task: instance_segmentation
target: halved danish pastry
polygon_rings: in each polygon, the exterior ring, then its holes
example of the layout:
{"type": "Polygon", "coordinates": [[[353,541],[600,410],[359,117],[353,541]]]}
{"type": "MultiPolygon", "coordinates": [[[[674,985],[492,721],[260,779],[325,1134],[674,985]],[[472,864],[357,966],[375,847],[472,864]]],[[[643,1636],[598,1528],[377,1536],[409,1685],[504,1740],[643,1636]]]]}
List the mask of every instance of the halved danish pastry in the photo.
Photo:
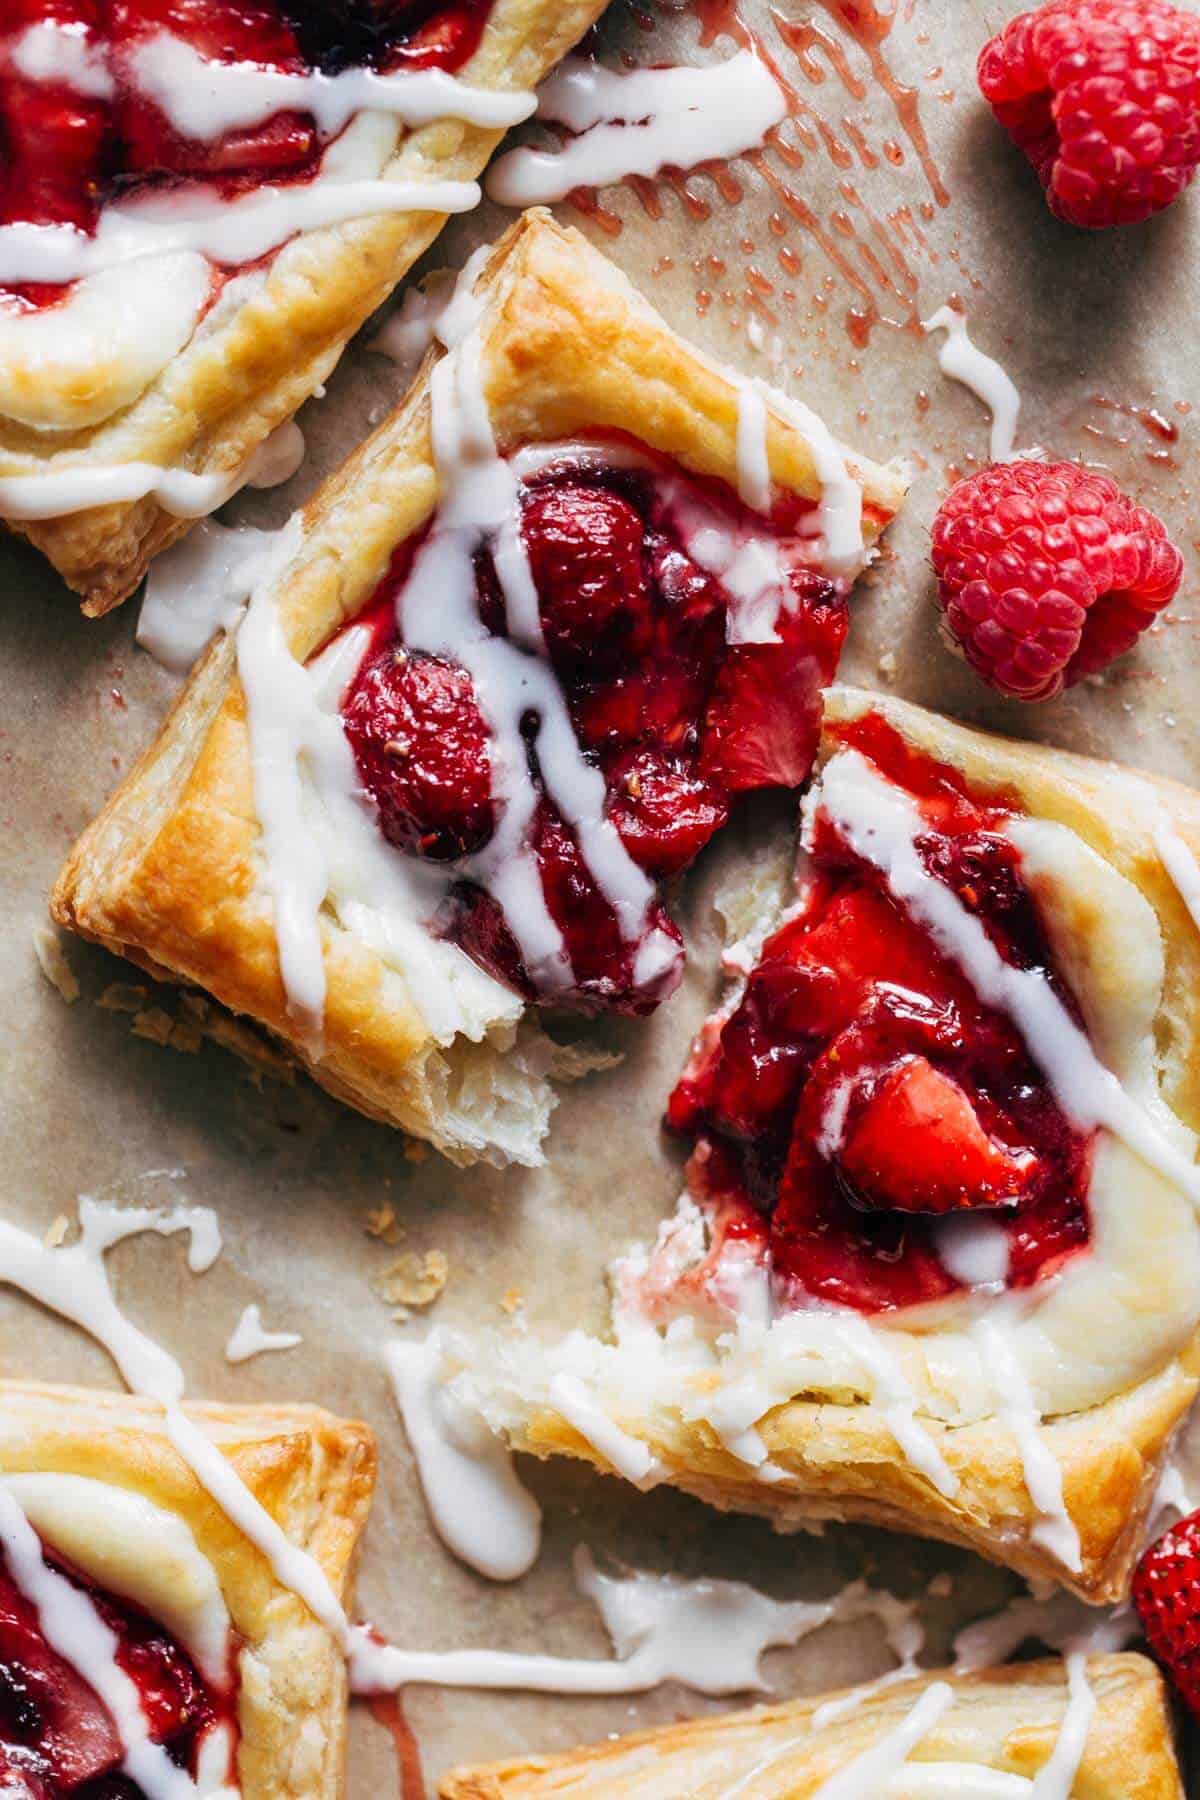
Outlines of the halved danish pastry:
{"type": "Polygon", "coordinates": [[[395,7],[359,0],[333,8],[273,0],[93,4],[88,0],[8,0],[0,20],[0,519],[30,538],[83,597],[85,612],[102,613],[133,591],[153,555],[237,488],[257,447],[325,380],[349,338],[431,242],[446,217],[478,201],[477,177],[504,129],[533,109],[531,90],[603,11],[603,0],[423,0],[395,7]]]}
{"type": "Polygon", "coordinates": [[[649,1012],[678,981],[683,947],[656,885],[696,856],[746,789],[802,784],[818,744],[822,689],[837,667],[849,583],[903,496],[902,475],[844,454],[804,406],[716,366],[681,341],[583,237],[531,213],[499,245],[478,282],[463,284],[441,328],[452,351],[427,365],[409,397],[306,508],[289,565],[256,592],[240,630],[203,661],[155,745],[75,848],[52,898],[56,918],[161,974],[195,982],[287,1041],[325,1087],[364,1111],[430,1139],[453,1157],[536,1160],[552,1100],[545,1076],[562,1058],[523,1018],[531,1004],[649,1012]]]}
{"type": "MultiPolygon", "coordinates": [[[[346,1665],[328,1633],[210,1498],[172,1446],[158,1404],[99,1391],[4,1382],[0,1384],[0,1643],[5,1704],[0,1709],[0,1788],[38,1797],[128,1795],[135,1800],[176,1800],[189,1793],[255,1800],[332,1800],[341,1792],[346,1713],[346,1665]]],[[[344,1592],[374,1483],[374,1446],[368,1429],[305,1406],[196,1406],[187,1410],[294,1544],[314,1556],[337,1593],[344,1592]]]]}
{"type": "Polygon", "coordinates": [[[1139,1655],[1125,1654],[1074,1660],[1073,1667],[1056,1660],[1027,1662],[967,1676],[938,1675],[897,1685],[866,1697],[824,1696],[757,1708],[738,1714],[697,1718],[558,1755],[517,1757],[480,1768],[451,1770],[438,1788],[443,1800],[618,1800],[734,1800],[944,1800],[1132,1800],[1183,1800],[1163,1683],[1151,1664],[1139,1655]]]}
{"type": "Polygon", "coordinates": [[[739,983],[702,1035],[669,1105],[668,1122],[692,1144],[685,1197],[655,1244],[616,1263],[613,1340],[495,1341],[456,1379],[515,1446],[542,1455],[566,1450],[643,1482],[670,1481],[721,1506],[764,1514],[785,1530],[812,1519],[854,1517],[965,1543],[1032,1576],[1051,1576],[1096,1601],[1122,1592],[1163,1456],[1197,1386],[1200,1309],[1200,1174],[1194,1162],[1200,1111],[1200,937],[1175,877],[1200,845],[1200,796],[1175,784],[1041,747],[995,739],[895,700],[836,686],[828,696],[819,771],[806,799],[798,878],[791,892],[743,917],[748,934],[729,959],[739,983]]]}

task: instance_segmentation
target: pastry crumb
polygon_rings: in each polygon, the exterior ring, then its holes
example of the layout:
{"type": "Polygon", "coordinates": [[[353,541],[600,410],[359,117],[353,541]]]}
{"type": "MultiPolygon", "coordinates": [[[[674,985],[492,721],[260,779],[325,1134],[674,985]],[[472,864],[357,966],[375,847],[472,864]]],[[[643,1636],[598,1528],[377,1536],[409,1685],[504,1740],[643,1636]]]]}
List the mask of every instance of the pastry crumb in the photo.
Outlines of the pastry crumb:
{"type": "Polygon", "coordinates": [[[928,1594],[935,1598],[946,1598],[952,1594],[954,1587],[953,1578],[949,1572],[943,1571],[935,1575],[930,1581],[928,1587],[928,1594]]]}
{"type": "Polygon", "coordinates": [[[429,1306],[439,1297],[447,1282],[449,1270],[448,1258],[439,1250],[424,1252],[407,1252],[388,1265],[376,1280],[376,1292],[390,1305],[407,1308],[423,1308],[429,1306]]]}
{"type": "Polygon", "coordinates": [[[398,1223],[393,1207],[386,1203],[378,1207],[369,1209],[367,1213],[364,1228],[368,1236],[390,1245],[396,1245],[404,1235],[404,1228],[398,1223]]]}
{"type": "Polygon", "coordinates": [[[80,997],[80,986],[70,966],[60,936],[49,925],[41,925],[34,930],[32,939],[34,952],[43,975],[66,1003],[72,1004],[80,997]]]}
{"type": "Polygon", "coordinates": [[[897,660],[895,654],[892,650],[887,650],[880,655],[878,662],[878,670],[888,682],[894,680],[897,672],[897,660]]]}
{"type": "Polygon", "coordinates": [[[120,1012],[137,1013],[141,1011],[148,996],[148,988],[134,984],[115,982],[109,984],[98,997],[96,1004],[102,1009],[120,1012]]]}
{"type": "Polygon", "coordinates": [[[514,1287],[509,1287],[502,1296],[499,1303],[502,1310],[510,1317],[514,1316],[524,1308],[524,1297],[520,1290],[514,1287]]]}
{"type": "Polygon", "coordinates": [[[154,1006],[140,1010],[134,1016],[131,1028],[133,1035],[163,1045],[170,1043],[174,1022],[170,1015],[161,1007],[154,1006]]]}
{"type": "Polygon", "coordinates": [[[54,1249],[60,1247],[67,1237],[71,1222],[66,1214],[60,1214],[52,1222],[44,1234],[43,1243],[47,1249],[54,1249]]]}
{"type": "Polygon", "coordinates": [[[429,1155],[428,1145],[419,1139],[406,1139],[403,1152],[407,1161],[416,1164],[423,1163],[429,1155]]]}

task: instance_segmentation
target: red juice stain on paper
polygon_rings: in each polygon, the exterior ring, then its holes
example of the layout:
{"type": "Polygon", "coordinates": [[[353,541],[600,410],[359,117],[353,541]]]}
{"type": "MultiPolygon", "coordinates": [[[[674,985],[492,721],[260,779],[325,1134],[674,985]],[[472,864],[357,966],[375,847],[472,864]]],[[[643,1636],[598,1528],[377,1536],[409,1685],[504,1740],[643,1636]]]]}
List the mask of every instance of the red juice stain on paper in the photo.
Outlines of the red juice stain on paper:
{"type": "Polygon", "coordinates": [[[428,1800],[421,1760],[419,1746],[405,1715],[398,1694],[389,1693],[371,1696],[367,1701],[368,1710],[375,1719],[392,1737],[396,1753],[399,1783],[398,1800],[428,1800]]]}
{"type": "Polygon", "coordinates": [[[920,115],[919,93],[916,87],[897,79],[882,49],[896,22],[897,6],[886,9],[876,0],[814,0],[854,38],[867,56],[874,79],[889,98],[902,128],[919,160],[937,204],[943,207],[949,204],[950,195],[932,154],[920,115]]]}

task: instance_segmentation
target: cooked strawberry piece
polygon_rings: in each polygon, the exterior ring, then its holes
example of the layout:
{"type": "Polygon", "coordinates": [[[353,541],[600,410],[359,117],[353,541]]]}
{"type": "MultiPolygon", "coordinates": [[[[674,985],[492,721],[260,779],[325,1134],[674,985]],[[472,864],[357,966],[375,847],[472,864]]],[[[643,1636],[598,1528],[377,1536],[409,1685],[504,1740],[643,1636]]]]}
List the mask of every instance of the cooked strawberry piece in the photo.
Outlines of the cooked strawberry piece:
{"type": "Polygon", "coordinates": [[[96,26],[96,7],[87,0],[59,0],[51,7],[32,6],[26,0],[16,5],[14,18],[8,6],[0,23],[0,223],[26,220],[42,224],[69,224],[88,231],[94,223],[105,141],[109,126],[108,108],[102,99],[81,95],[68,86],[28,79],[17,70],[3,41],[44,20],[89,29],[96,26]]]}
{"type": "Polygon", "coordinates": [[[643,561],[645,526],[636,508],[618,493],[568,483],[535,489],[524,505],[522,529],[541,604],[541,617],[547,644],[554,662],[596,670],[630,663],[648,648],[651,630],[651,602],[643,561]]]}
{"type": "MultiPolygon", "coordinates": [[[[766,1220],[771,1262],[784,1299],[806,1295],[874,1311],[936,1301],[958,1285],[941,1262],[932,1228],[938,1216],[980,1206],[1001,1221],[1010,1243],[1008,1286],[1018,1289],[1047,1278],[1089,1242],[1087,1191],[1093,1139],[1067,1121],[1012,1020],[986,1003],[819,810],[809,840],[809,874],[797,913],[767,942],[732,1014],[709,1022],[668,1107],[668,1124],[700,1141],[688,1173],[694,1195],[726,1213],[737,1199],[766,1220]]],[[[974,913],[1008,963],[1040,971],[1071,1010],[1075,1003],[1055,972],[1047,941],[1002,809],[981,805],[958,780],[868,720],[844,734],[919,803],[927,829],[917,840],[923,865],[974,913]]]]}
{"type": "Polygon", "coordinates": [[[780,642],[731,645],[722,663],[706,713],[700,765],[703,773],[733,792],[772,786],[797,787],[807,779],[816,751],[821,719],[821,689],[833,679],[846,628],[846,609],[831,584],[806,570],[794,575],[795,610],[782,609],[777,626],[780,642]]]}
{"type": "Polygon", "coordinates": [[[398,649],[393,642],[386,643],[364,662],[343,707],[345,727],[363,782],[378,806],[383,834],[400,847],[438,861],[461,857],[483,848],[494,827],[488,735],[467,670],[439,659],[398,649]]]}
{"type": "Polygon", "coordinates": [[[656,653],[640,657],[635,667],[616,671],[601,681],[581,684],[571,696],[572,715],[580,741],[587,749],[603,753],[614,748],[651,742],[674,754],[694,756],[713,667],[723,653],[724,628],[722,616],[716,615],[696,633],[690,633],[683,648],[676,648],[660,624],[660,635],[669,639],[656,653]]]}
{"type": "Polygon", "coordinates": [[[869,1208],[933,1214],[1017,1204],[1027,1195],[1037,1172],[1037,1159],[1029,1150],[1010,1152],[983,1128],[967,1094],[955,1081],[921,1057],[914,1055],[889,1071],[854,1118],[835,1161],[856,1202],[869,1208]]]}
{"type": "MultiPolygon", "coordinates": [[[[118,1771],[122,1753],[115,1724],[93,1689],[45,1642],[35,1610],[0,1564],[0,1775],[11,1773],[30,1783],[33,1792],[54,1800],[118,1771]]],[[[103,1619],[118,1639],[117,1662],[136,1683],[154,1741],[187,1750],[196,1733],[214,1718],[213,1707],[186,1656],[148,1620],[63,1569],[59,1570],[86,1590],[103,1619]]]]}
{"type": "Polygon", "coordinates": [[[633,859],[650,874],[669,877],[687,867],[728,817],[728,805],[720,791],[702,779],[683,761],[648,748],[622,758],[607,771],[611,796],[609,813],[633,859]]]}

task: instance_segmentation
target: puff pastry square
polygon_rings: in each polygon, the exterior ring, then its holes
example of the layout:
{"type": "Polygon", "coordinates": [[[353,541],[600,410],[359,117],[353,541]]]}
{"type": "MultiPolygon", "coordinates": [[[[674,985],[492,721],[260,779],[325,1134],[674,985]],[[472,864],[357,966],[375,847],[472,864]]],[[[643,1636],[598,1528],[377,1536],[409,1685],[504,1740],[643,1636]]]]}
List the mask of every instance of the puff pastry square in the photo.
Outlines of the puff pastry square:
{"type": "MultiPolygon", "coordinates": [[[[148,1712],[154,1734],[195,1773],[205,1770],[204,1792],[234,1781],[244,1800],[332,1800],[341,1793],[347,1704],[344,1660],[331,1638],[203,1489],[168,1441],[158,1405],[102,1391],[0,1382],[0,1487],[9,1544],[14,1499],[18,1528],[36,1532],[48,1568],[68,1567],[121,1640],[151,1638],[150,1693],[158,1680],[157,1710],[148,1712]]],[[[186,1408],[289,1538],[316,1558],[336,1593],[345,1595],[374,1485],[374,1442],[368,1429],[307,1406],[198,1406],[186,1408]]],[[[51,1782],[71,1774],[70,1788],[115,1771],[121,1752],[110,1718],[84,1684],[46,1656],[45,1636],[27,1671],[51,1726],[24,1744],[31,1772],[51,1782]]],[[[5,1557],[5,1579],[20,1595],[34,1592],[28,1572],[5,1557]]],[[[11,1637],[12,1595],[6,1592],[6,1669],[28,1654],[11,1637]]],[[[74,1631],[71,1656],[84,1645],[81,1631],[74,1631]]],[[[137,1676],[139,1664],[116,1657],[137,1676]]]]}
{"type": "Polygon", "coordinates": [[[903,497],[903,473],[843,452],[808,410],[713,364],[670,331],[620,273],[577,234],[531,212],[501,242],[466,298],[474,325],[450,356],[431,360],[401,405],[304,510],[297,549],[286,569],[256,593],[238,639],[219,643],[200,666],[153,747],[75,848],[53,897],[54,917],[154,972],[202,986],[295,1051],[321,1084],[362,1111],[434,1142],[453,1159],[538,1160],[552,1102],[547,1076],[572,1065],[534,1025],[530,997],[647,1011],[678,977],[683,947],[653,881],[682,865],[716,828],[738,791],[769,783],[796,786],[812,764],[824,682],[832,675],[854,572],[903,497]],[[561,638],[533,649],[535,613],[513,624],[531,588],[533,552],[526,550],[525,585],[508,572],[508,635],[493,620],[518,504],[541,508],[539,580],[558,581],[568,610],[557,617],[561,638]],[[675,811],[639,862],[614,805],[651,815],[662,768],[697,803],[675,811]],[[417,751],[400,684],[432,683],[442,725],[417,751]],[[694,630],[717,673],[707,701],[692,696],[692,662],[657,635],[694,630]],[[670,702],[659,759],[643,782],[637,758],[646,722],[670,702]],[[492,751],[483,749],[458,683],[470,693],[490,684],[492,751]],[[820,571],[848,509],[855,542],[834,581],[820,571]],[[772,694],[770,731],[739,733],[737,708],[772,694]],[[759,447],[760,512],[743,505],[746,436],[759,447]],[[462,513],[509,490],[486,541],[462,513]],[[439,481],[431,442],[431,392],[453,476],[439,481]],[[329,714],[294,751],[296,708],[329,714]],[[571,965],[574,921],[585,958],[600,958],[590,975],[571,965]],[[355,710],[381,682],[383,722],[355,710]],[[462,659],[484,657],[489,671],[471,691],[462,659]],[[562,876],[552,917],[546,843],[562,876]],[[363,840],[363,784],[379,804],[363,840]],[[756,608],[772,594],[777,631],[756,608]],[[349,765],[348,722],[362,724],[349,765]]]}
{"type": "MultiPolygon", "coordinates": [[[[839,1785],[836,1793],[891,1800],[1029,1799],[1035,1777],[1052,1756],[1068,1712],[1068,1688],[1063,1663],[1046,1659],[964,1676],[932,1676],[868,1696],[827,1723],[813,1717],[831,1695],[688,1721],[559,1755],[517,1758],[480,1768],[452,1770],[440,1783],[441,1800],[539,1800],[626,1796],[640,1800],[724,1800],[736,1793],[740,1800],[813,1800],[835,1776],[861,1775],[861,1785],[839,1785]],[[935,1681],[943,1706],[931,1728],[908,1750],[892,1736],[912,1720],[915,1734],[922,1723],[913,1708],[928,1702],[935,1681]],[[854,1769],[859,1757],[882,1752],[882,1766],[854,1769]]],[[[1183,1800],[1163,1684],[1153,1666],[1141,1656],[1126,1654],[1090,1659],[1086,1675],[1096,1702],[1069,1793],[1093,1800],[1183,1800]]]]}
{"type": "Polygon", "coordinates": [[[459,1388],[518,1449],[581,1456],[645,1485],[669,1481],[721,1507],[765,1515],[784,1531],[814,1519],[858,1519],[954,1541],[1099,1602],[1123,1593],[1164,1457],[1197,1388],[1200,1267],[1195,1135],[1200,1119],[1200,934],[1176,883],[1200,846],[1200,796],[1176,784],[1045,748],[985,735],[890,697],[833,688],[795,877],[733,896],[735,988],[700,1040],[668,1115],[693,1147],[684,1199],[657,1239],[614,1264],[614,1332],[606,1342],[576,1333],[554,1346],[502,1338],[457,1346],[459,1388]]]}
{"type": "MultiPolygon", "coordinates": [[[[76,123],[73,156],[95,140],[101,162],[119,152],[156,193],[173,194],[183,179],[182,210],[273,195],[286,212],[299,177],[324,183],[335,223],[307,226],[300,212],[269,248],[262,232],[240,253],[233,237],[104,267],[65,288],[17,286],[0,294],[0,480],[18,478],[0,517],[41,549],[94,616],[130,595],[155,554],[189,528],[180,511],[210,511],[220,500],[195,501],[195,485],[173,513],[154,496],[85,507],[77,495],[32,501],[19,484],[28,477],[99,479],[122,464],[182,472],[183,479],[232,477],[326,379],[349,339],[431,243],[447,216],[413,197],[411,210],[355,212],[327,190],[344,183],[469,184],[480,174],[503,130],[457,117],[406,126],[379,108],[328,119],[313,150],[313,115],[285,95],[273,117],[230,118],[225,134],[192,142],[204,125],[203,73],[191,66],[196,54],[245,66],[259,60],[283,75],[334,70],[346,49],[379,63],[378,14],[357,0],[338,10],[339,39],[324,43],[318,10],[299,8],[295,36],[281,9],[208,8],[198,19],[183,5],[143,10],[138,0],[95,14],[94,7],[23,0],[0,21],[0,124],[19,193],[50,197],[33,224],[94,229],[92,172],[56,152],[48,171],[39,162],[58,114],[34,115],[33,105],[71,107],[76,123]],[[173,86],[181,117],[159,115],[173,86]]],[[[474,88],[509,96],[531,91],[602,13],[604,0],[449,0],[421,11],[416,31],[385,42],[383,69],[442,69],[474,88]]],[[[220,73],[212,80],[214,106],[246,104],[223,88],[220,73]]],[[[18,201],[9,202],[2,225],[25,222],[18,201]]],[[[5,245],[0,268],[18,268],[5,245]]]]}

